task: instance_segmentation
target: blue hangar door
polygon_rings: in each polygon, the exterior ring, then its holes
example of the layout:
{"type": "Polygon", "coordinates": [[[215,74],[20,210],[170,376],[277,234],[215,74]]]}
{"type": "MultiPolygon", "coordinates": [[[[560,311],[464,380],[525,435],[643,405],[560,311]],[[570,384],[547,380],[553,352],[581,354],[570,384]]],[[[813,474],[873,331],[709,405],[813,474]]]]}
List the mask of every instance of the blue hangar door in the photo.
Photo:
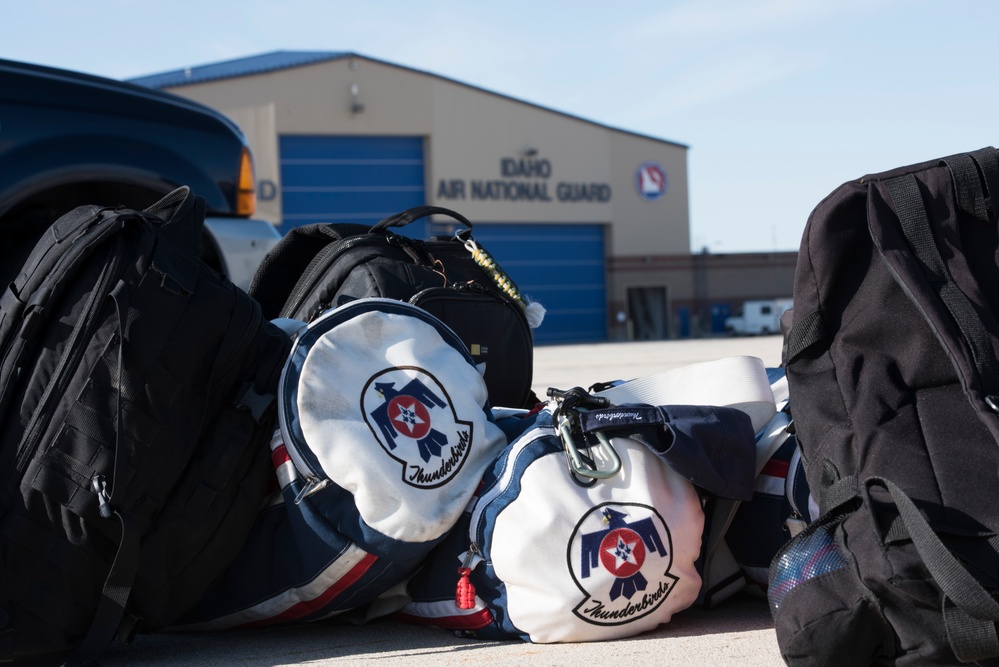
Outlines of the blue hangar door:
{"type": "Polygon", "coordinates": [[[606,341],[605,251],[604,226],[597,224],[517,224],[477,223],[473,220],[473,235],[511,277],[525,295],[546,307],[545,319],[540,327],[534,330],[534,341],[540,344],[606,341]]]}
{"type": "MultiPolygon", "coordinates": [[[[282,191],[282,233],[295,226],[320,222],[349,222],[372,225],[388,215],[426,203],[423,137],[286,135],[279,138],[282,191]]],[[[542,325],[533,332],[537,343],[563,343],[606,340],[606,324],[603,226],[583,224],[478,224],[474,225],[474,235],[510,275],[525,294],[543,304],[548,312],[542,325]]],[[[415,238],[425,238],[437,232],[427,220],[420,220],[396,231],[415,238]]]]}
{"type": "MultiPolygon", "coordinates": [[[[387,216],[425,203],[424,160],[423,138],[390,136],[286,135],[279,138],[282,199],[282,233],[293,227],[319,222],[348,222],[372,225],[387,216]]],[[[403,233],[417,238],[426,236],[426,221],[418,221],[407,226],[403,233]]]]}

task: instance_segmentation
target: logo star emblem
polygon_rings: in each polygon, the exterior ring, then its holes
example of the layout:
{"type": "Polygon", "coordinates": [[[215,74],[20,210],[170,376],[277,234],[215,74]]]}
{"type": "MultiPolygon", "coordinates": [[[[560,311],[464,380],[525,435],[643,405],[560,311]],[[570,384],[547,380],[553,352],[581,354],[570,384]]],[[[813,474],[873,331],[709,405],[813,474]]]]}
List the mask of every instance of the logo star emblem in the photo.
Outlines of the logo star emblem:
{"type": "Polygon", "coordinates": [[[625,542],[619,534],[617,544],[604,550],[614,559],[615,563],[614,570],[618,572],[623,564],[628,563],[634,565],[638,564],[634,556],[634,552],[635,542],[625,542]]]}
{"type": "Polygon", "coordinates": [[[392,418],[396,425],[397,429],[411,436],[419,429],[419,426],[426,423],[418,414],[415,405],[415,401],[408,405],[404,405],[401,401],[397,403],[398,413],[392,418]]]}

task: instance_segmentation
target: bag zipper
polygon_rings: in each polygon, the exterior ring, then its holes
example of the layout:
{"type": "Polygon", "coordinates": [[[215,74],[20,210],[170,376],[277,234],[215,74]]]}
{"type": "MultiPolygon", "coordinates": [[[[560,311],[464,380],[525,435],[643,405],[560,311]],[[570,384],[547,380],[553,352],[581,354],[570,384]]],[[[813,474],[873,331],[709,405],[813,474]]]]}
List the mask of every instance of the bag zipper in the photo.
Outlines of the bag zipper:
{"type": "MultiPolygon", "coordinates": [[[[306,497],[330,485],[330,480],[311,466],[297,447],[286,426],[289,420],[285,412],[285,402],[278,398],[278,412],[281,434],[287,452],[296,470],[303,479],[305,485],[296,496],[296,504],[306,497]]],[[[396,310],[400,308],[413,311],[413,315],[420,317],[422,321],[435,327],[440,337],[458,352],[463,355],[470,364],[475,364],[459,337],[450,329],[412,304],[392,299],[381,299],[387,303],[391,303],[396,310]]],[[[290,369],[290,360],[296,358],[303,346],[302,341],[314,327],[322,326],[323,319],[309,323],[307,328],[299,332],[287,357],[287,361],[280,380],[278,393],[280,394],[286,382],[285,374],[290,369]]],[[[326,317],[340,317],[335,313],[329,313],[326,317]]]]}
{"type": "Polygon", "coordinates": [[[795,536],[808,525],[808,521],[803,517],[811,517],[808,508],[799,508],[795,501],[794,492],[794,488],[798,473],[799,464],[802,460],[802,453],[800,447],[796,447],[793,452],[789,463],[788,472],[785,481],[785,496],[792,510],[792,515],[785,520],[785,525],[793,538],[795,536]]]}
{"type": "MultiPolygon", "coordinates": [[[[286,426],[289,420],[285,414],[284,403],[281,397],[291,362],[299,352],[306,328],[295,337],[282,370],[278,385],[278,404],[277,408],[279,428],[282,440],[289,457],[302,484],[295,497],[294,504],[298,505],[309,495],[326,487],[330,481],[315,471],[298,449],[286,426]]],[[[312,327],[313,323],[307,326],[312,327]]]]}
{"type": "MultiPolygon", "coordinates": [[[[305,477],[305,483],[294,499],[294,505],[298,505],[308,496],[324,488],[330,483],[330,479],[320,478],[313,474],[305,477]]],[[[289,454],[290,458],[295,459],[289,454]]]]}
{"type": "Polygon", "coordinates": [[[483,515],[489,505],[499,498],[509,487],[518,469],[517,460],[525,449],[541,438],[551,436],[557,436],[554,426],[550,425],[536,427],[519,438],[514,448],[506,458],[508,463],[499,479],[491,486],[485,489],[474,506],[471,517],[469,532],[470,542],[476,544],[480,549],[485,543],[485,529],[483,519],[483,515]]]}
{"type": "Polygon", "coordinates": [[[279,419],[282,440],[289,457],[303,486],[297,491],[293,504],[298,505],[308,496],[328,486],[330,480],[319,475],[308,463],[295,445],[294,440],[286,430],[284,424],[286,419],[279,419]]]}
{"type": "MultiPolygon", "coordinates": [[[[315,289],[320,283],[325,273],[325,269],[336,262],[343,254],[356,247],[367,245],[380,245],[387,242],[391,245],[400,245],[392,240],[399,237],[395,235],[368,234],[349,237],[333,245],[328,257],[322,259],[323,271],[314,271],[308,283],[294,290],[286,302],[283,312],[291,313],[297,311],[305,300],[315,289]]],[[[320,304],[316,311],[308,314],[307,321],[312,321],[332,304],[320,304]]]]}
{"type": "Polygon", "coordinates": [[[421,290],[407,300],[411,304],[422,308],[420,303],[437,295],[446,296],[451,295],[455,292],[479,295],[501,304],[513,311],[522,324],[525,331],[530,331],[530,327],[524,310],[509,298],[476,282],[455,283],[444,287],[432,287],[421,290]]]}
{"type": "Polygon", "coordinates": [[[475,605],[476,590],[470,578],[473,571],[484,562],[488,562],[487,554],[482,550],[486,542],[483,515],[492,503],[500,498],[509,488],[518,472],[517,460],[525,449],[543,437],[553,437],[557,435],[553,425],[546,425],[536,427],[522,435],[506,457],[507,465],[500,476],[493,484],[482,491],[474,503],[469,524],[469,548],[461,555],[462,563],[456,572],[459,576],[456,586],[454,603],[460,609],[472,609],[475,605]]]}
{"type": "Polygon", "coordinates": [[[474,585],[471,581],[471,573],[484,560],[476,543],[471,542],[467,551],[461,554],[462,563],[458,570],[459,579],[456,585],[455,600],[456,607],[462,610],[475,609],[477,595],[474,585]]]}
{"type": "MultiPolygon", "coordinates": [[[[291,293],[281,311],[286,312],[294,312],[300,307],[305,297],[309,295],[319,283],[324,271],[314,271],[307,284],[300,286],[291,293]]],[[[364,244],[370,241],[372,237],[364,236],[353,236],[336,243],[330,251],[330,257],[322,262],[325,269],[342,254],[355,246],[364,244]]]]}

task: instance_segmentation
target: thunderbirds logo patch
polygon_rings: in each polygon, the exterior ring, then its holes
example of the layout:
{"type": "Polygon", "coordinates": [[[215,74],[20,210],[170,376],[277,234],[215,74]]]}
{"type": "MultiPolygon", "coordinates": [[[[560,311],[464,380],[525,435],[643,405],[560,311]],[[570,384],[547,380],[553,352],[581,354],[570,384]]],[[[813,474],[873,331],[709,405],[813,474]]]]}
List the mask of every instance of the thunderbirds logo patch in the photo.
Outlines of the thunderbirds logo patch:
{"type": "Polygon", "coordinates": [[[585,515],[573,531],[568,551],[569,567],[576,584],[586,596],[573,611],[582,620],[599,625],[619,625],[650,614],[665,601],[679,578],[669,572],[672,561],[672,546],[670,533],[663,519],[654,508],[640,504],[608,503],[594,508],[585,515]]]}
{"type": "Polygon", "coordinates": [[[435,488],[447,483],[460,470],[470,451],[473,423],[459,419],[445,390],[435,378],[424,370],[412,366],[386,369],[372,377],[364,388],[362,396],[362,410],[367,424],[378,441],[390,457],[403,465],[403,482],[419,488],[435,488]]]}

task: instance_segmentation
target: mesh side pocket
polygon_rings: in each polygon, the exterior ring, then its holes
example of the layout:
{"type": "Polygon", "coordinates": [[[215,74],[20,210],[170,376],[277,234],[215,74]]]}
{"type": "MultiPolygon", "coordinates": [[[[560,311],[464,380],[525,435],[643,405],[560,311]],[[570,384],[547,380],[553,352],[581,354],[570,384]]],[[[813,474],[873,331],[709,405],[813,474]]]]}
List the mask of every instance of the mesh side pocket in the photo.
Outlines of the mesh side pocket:
{"type": "Polygon", "coordinates": [[[790,541],[775,557],[770,566],[768,597],[774,619],[778,643],[782,656],[789,666],[821,666],[865,665],[874,663],[887,647],[891,651],[890,633],[872,595],[860,581],[850,555],[842,550],[836,538],[840,520],[825,520],[821,519],[790,541]]]}
{"type": "Polygon", "coordinates": [[[770,567],[770,577],[768,587],[768,598],[772,612],[775,616],[785,598],[792,590],[814,578],[833,572],[847,566],[847,561],[835,543],[833,536],[834,525],[824,525],[813,532],[801,533],[801,540],[778,553],[770,567]]]}

